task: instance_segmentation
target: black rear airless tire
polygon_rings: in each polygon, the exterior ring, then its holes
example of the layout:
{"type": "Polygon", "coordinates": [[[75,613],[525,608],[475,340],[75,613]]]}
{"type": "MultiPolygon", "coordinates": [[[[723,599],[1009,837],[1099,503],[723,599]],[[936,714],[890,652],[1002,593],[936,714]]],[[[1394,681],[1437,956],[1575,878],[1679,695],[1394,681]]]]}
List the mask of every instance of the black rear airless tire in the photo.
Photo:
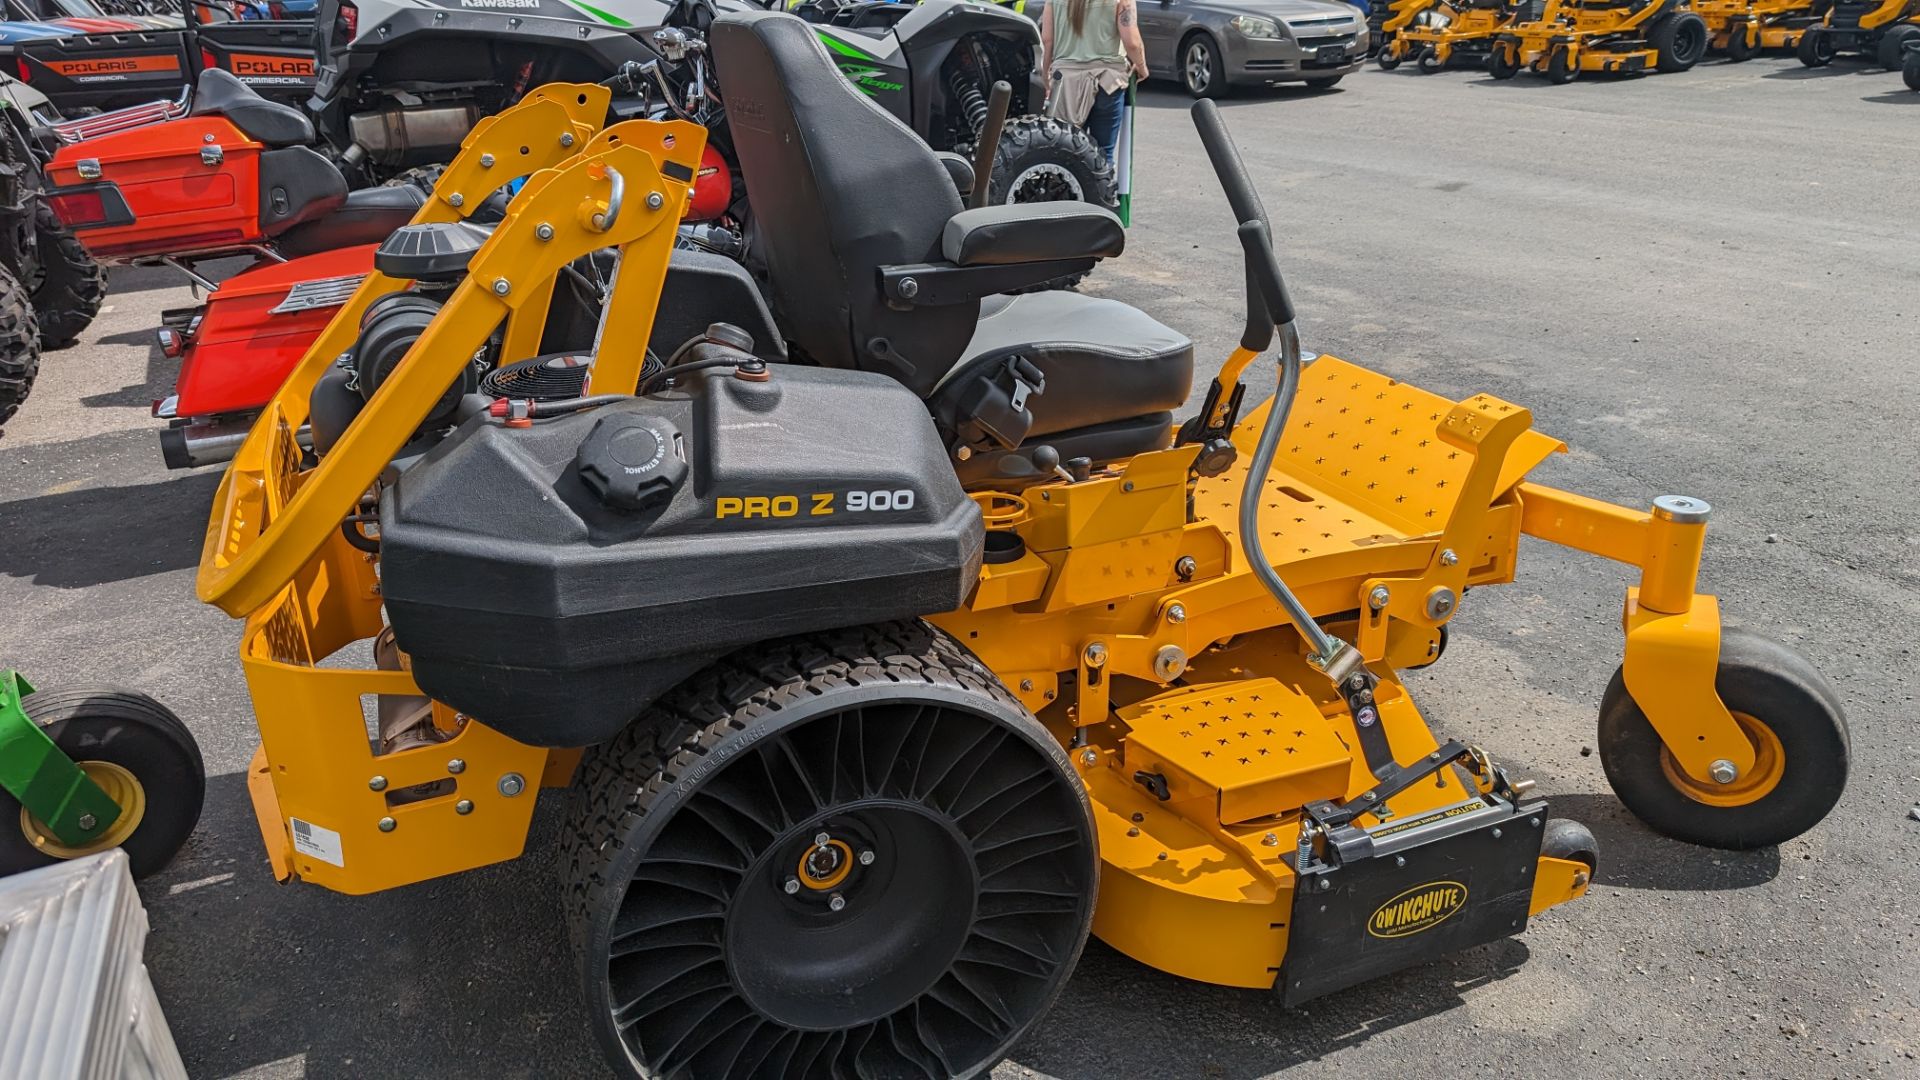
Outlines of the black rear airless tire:
{"type": "Polygon", "coordinates": [[[30,394],[39,369],[39,329],[25,288],[5,266],[0,266],[0,424],[14,415],[30,394]]]}
{"type": "Polygon", "coordinates": [[[1887,29],[1882,35],[1876,50],[1877,59],[1887,71],[1903,71],[1903,67],[1907,45],[1912,42],[1920,42],[1920,26],[1909,24],[1902,24],[1887,29]]]}
{"type": "Polygon", "coordinates": [[[1705,56],[1710,39],[1705,21],[1698,15],[1689,11],[1681,11],[1663,17],[1656,23],[1648,37],[1649,44],[1656,50],[1656,70],[1663,73],[1677,73],[1691,69],[1705,56]]]}
{"type": "Polygon", "coordinates": [[[1195,99],[1224,97],[1230,88],[1218,44],[1206,33],[1195,33],[1182,42],[1179,55],[1180,76],[1183,85],[1195,99]]]}
{"type": "Polygon", "coordinates": [[[1821,822],[1843,794],[1850,766],[1850,735],[1836,695],[1810,663],[1792,650],[1752,633],[1724,629],[1715,689],[1755,747],[1756,760],[1748,774],[1723,787],[1688,777],[1680,770],[1617,671],[1602,698],[1597,742],[1607,779],[1627,808],[1656,831],[1683,841],[1721,849],[1750,849],[1784,843],[1821,822]]]}
{"type": "Polygon", "coordinates": [[[90,254],[69,228],[60,222],[47,205],[38,201],[34,210],[38,267],[28,283],[42,351],[69,347],[96,317],[107,293],[107,272],[90,254]]]}
{"type": "Polygon", "coordinates": [[[106,826],[99,844],[66,849],[8,793],[0,790],[0,876],[117,847],[127,854],[130,872],[138,879],[164,868],[185,844],[200,817],[205,793],[205,766],[196,740],[176,715],[147,695],[133,691],[99,688],[39,691],[22,699],[25,713],[122,807],[122,818],[106,826]]]}
{"type": "Polygon", "coordinates": [[[1087,800],[1057,741],[965,650],[938,631],[916,621],[817,634],[755,645],[690,679],[584,762],[566,854],[570,927],[592,1024],[609,1060],[629,1075],[656,1077],[982,1076],[1046,1010],[1069,976],[1089,931],[1098,863],[1087,800]]]}
{"type": "Polygon", "coordinates": [[[1835,51],[1830,37],[1815,26],[1805,31],[1796,46],[1796,56],[1803,65],[1809,68],[1817,68],[1827,66],[1834,59],[1835,51]]]}

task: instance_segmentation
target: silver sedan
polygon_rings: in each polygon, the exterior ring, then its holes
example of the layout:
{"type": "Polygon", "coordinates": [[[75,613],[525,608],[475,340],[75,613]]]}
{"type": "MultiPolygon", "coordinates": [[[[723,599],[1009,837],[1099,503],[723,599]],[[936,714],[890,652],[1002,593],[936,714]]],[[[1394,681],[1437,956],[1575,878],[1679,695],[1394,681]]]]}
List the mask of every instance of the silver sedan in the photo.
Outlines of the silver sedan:
{"type": "MultiPolygon", "coordinates": [[[[1330,88],[1362,63],[1368,46],[1367,14],[1344,0],[1136,0],[1136,8],[1151,76],[1176,80],[1196,97],[1220,97],[1233,87],[1301,82],[1318,89],[1330,88]]],[[[1044,4],[1028,0],[1024,11],[1037,19],[1044,17],[1044,4]]]]}

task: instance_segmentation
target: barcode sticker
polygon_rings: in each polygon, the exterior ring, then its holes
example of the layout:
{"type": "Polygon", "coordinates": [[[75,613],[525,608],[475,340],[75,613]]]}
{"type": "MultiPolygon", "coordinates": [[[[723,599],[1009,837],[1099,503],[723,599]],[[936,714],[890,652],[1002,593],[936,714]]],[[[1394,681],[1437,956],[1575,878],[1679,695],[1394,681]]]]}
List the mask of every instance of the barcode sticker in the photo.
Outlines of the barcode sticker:
{"type": "Polygon", "coordinates": [[[298,818],[290,818],[295,851],[328,863],[336,867],[344,867],[340,833],[298,818]]]}

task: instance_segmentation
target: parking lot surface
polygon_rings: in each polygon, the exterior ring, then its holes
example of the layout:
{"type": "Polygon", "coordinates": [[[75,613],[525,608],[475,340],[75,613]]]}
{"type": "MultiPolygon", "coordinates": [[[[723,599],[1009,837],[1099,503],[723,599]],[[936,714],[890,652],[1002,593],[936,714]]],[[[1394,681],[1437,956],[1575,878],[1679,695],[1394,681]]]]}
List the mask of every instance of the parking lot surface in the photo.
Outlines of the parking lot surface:
{"type": "MultiPolygon", "coordinates": [[[[1533,409],[1536,426],[1572,445],[1537,477],[1629,505],[1680,492],[1713,502],[1703,588],[1720,596],[1729,620],[1792,643],[1827,673],[1851,712],[1854,760],[1849,792],[1824,826],[1780,848],[1735,855],[1655,837],[1616,804],[1591,748],[1598,698],[1619,658],[1620,568],[1527,542],[1517,583],[1466,598],[1444,661],[1409,681],[1438,730],[1482,745],[1600,838],[1602,865],[1589,898],[1546,913],[1524,934],[1287,1011],[1269,995],[1185,983],[1092,943],[1065,995],[995,1076],[1290,1078],[1475,1074],[1518,1076],[1920,1076],[1920,819],[1914,672],[1920,631],[1920,296],[1911,201],[1920,157],[1920,100],[1893,75],[1844,63],[1815,72],[1776,58],[1643,79],[1493,82],[1480,73],[1361,72],[1330,92],[1285,90],[1234,97],[1222,109],[1264,194],[1309,350],[1339,355],[1454,397],[1485,391],[1533,409]]],[[[118,270],[107,310],[78,347],[47,355],[35,394],[0,437],[0,660],[45,687],[114,682],[151,692],[185,718],[203,745],[211,778],[200,830],[173,867],[142,885],[153,928],[146,958],[182,1051],[195,1077],[575,1077],[605,1072],[576,1003],[551,851],[561,822],[550,792],[521,861],[363,899],[271,880],[242,781],[256,739],[237,659],[238,624],[193,600],[192,579],[216,474],[164,471],[147,403],[170,392],[173,364],[149,346],[160,309],[189,299],[165,270],[118,270]]],[[[1158,89],[1143,94],[1129,251],[1097,269],[1086,289],[1138,305],[1198,342],[1204,381],[1236,341],[1241,277],[1232,224],[1179,97],[1158,89]]]]}

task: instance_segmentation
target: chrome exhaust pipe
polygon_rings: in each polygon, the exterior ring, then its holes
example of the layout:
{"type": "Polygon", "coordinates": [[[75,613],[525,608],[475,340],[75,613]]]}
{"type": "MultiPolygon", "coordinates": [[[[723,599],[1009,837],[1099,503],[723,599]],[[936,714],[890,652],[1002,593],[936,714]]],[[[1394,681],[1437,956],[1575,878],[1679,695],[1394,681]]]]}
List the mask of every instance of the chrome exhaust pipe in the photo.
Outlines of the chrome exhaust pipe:
{"type": "MultiPolygon", "coordinates": [[[[168,469],[191,469],[230,462],[246,439],[253,422],[251,417],[241,421],[172,425],[159,433],[164,462],[168,469]]],[[[295,436],[302,450],[311,450],[311,435],[308,427],[303,425],[295,436]]]]}

